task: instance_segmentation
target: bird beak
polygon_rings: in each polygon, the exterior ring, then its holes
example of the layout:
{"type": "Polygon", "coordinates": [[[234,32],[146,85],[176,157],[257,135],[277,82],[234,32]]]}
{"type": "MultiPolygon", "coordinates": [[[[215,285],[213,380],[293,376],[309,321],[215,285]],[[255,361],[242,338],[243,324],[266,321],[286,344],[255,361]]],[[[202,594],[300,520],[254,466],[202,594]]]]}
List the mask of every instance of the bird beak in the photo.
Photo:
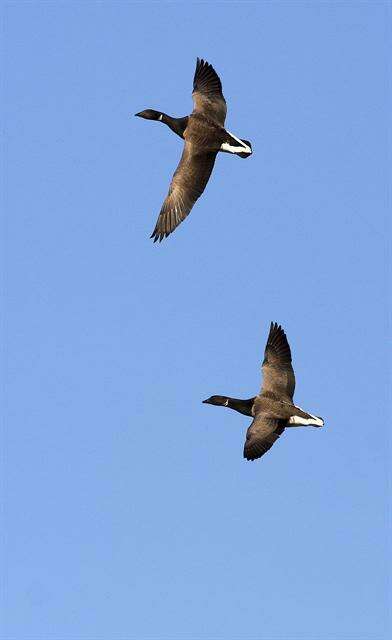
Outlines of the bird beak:
{"type": "Polygon", "coordinates": [[[207,400],[203,400],[202,403],[210,403],[209,399],[205,399],[207,400]]]}
{"type": "Polygon", "coordinates": [[[136,117],[141,117],[141,112],[134,114],[136,117]]]}

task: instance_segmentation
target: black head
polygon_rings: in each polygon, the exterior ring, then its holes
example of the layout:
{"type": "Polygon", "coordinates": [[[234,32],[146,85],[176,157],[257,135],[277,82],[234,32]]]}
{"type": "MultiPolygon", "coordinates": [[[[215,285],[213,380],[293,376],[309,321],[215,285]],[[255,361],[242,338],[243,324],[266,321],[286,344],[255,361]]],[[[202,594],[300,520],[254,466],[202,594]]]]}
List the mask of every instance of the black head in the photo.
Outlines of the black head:
{"type": "Polygon", "coordinates": [[[212,405],[221,406],[228,406],[229,399],[227,397],[216,395],[215,395],[203,401],[203,403],[212,404],[212,405]]]}
{"type": "Polygon", "coordinates": [[[161,120],[162,118],[162,113],[152,109],[147,109],[145,110],[135,114],[135,116],[150,120],[161,120]]]}

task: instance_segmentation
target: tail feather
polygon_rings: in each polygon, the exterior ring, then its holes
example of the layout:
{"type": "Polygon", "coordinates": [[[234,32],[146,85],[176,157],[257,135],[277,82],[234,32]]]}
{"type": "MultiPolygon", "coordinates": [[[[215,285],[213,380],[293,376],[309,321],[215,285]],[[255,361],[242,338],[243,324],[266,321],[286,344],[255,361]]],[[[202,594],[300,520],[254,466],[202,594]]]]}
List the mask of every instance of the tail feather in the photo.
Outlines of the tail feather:
{"type": "Polygon", "coordinates": [[[252,154],[252,147],[250,142],[245,140],[241,140],[234,135],[227,131],[226,130],[227,136],[226,140],[222,144],[220,150],[226,152],[235,154],[241,157],[247,157],[252,154]]]}
{"type": "Polygon", "coordinates": [[[320,427],[324,426],[324,420],[321,418],[308,413],[304,411],[298,407],[295,407],[298,409],[298,413],[290,417],[288,421],[288,425],[299,426],[311,426],[320,427]]]}

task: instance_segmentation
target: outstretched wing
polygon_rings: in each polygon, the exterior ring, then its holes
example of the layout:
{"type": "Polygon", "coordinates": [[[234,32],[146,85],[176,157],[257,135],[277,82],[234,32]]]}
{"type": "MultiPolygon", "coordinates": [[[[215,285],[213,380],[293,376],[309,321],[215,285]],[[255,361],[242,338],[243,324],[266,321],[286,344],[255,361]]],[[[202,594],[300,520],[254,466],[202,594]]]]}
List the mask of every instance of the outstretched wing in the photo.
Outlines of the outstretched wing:
{"type": "Polygon", "coordinates": [[[202,114],[212,119],[220,125],[224,127],[227,109],[225,100],[223,95],[221,82],[212,65],[202,59],[197,58],[196,68],[194,78],[192,95],[194,103],[194,111],[202,114]]]}
{"type": "Polygon", "coordinates": [[[292,402],[295,388],[295,377],[292,365],[291,351],[284,330],[276,323],[271,323],[270,330],[265,350],[265,355],[262,367],[263,375],[263,382],[261,390],[261,395],[266,392],[271,393],[283,400],[292,402]]]}
{"type": "Polygon", "coordinates": [[[275,442],[284,431],[284,426],[282,426],[282,421],[270,418],[262,414],[258,414],[254,419],[247,431],[246,435],[246,439],[244,447],[244,457],[248,460],[254,460],[262,456],[272,447],[275,442]]]}
{"type": "Polygon", "coordinates": [[[180,162],[173,176],[168,194],[163,204],[154,230],[150,238],[154,238],[154,242],[159,241],[168,236],[185,218],[190,212],[194,204],[203,192],[207,184],[213,168],[216,156],[216,152],[203,153],[193,153],[192,143],[186,142],[180,162]]]}

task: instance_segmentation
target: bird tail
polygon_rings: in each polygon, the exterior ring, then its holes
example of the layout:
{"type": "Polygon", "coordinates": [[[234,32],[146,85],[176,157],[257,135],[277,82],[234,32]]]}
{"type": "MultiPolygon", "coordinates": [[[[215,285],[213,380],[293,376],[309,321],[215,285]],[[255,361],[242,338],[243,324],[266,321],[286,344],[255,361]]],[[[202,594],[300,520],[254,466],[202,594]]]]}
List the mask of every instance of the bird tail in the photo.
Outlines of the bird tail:
{"type": "Polygon", "coordinates": [[[227,136],[220,148],[221,151],[234,154],[240,157],[244,158],[249,157],[252,153],[252,146],[249,141],[240,139],[235,136],[226,130],[227,136]]]}
{"type": "Polygon", "coordinates": [[[320,427],[324,426],[324,421],[321,417],[315,416],[304,411],[298,407],[295,407],[296,410],[294,415],[289,418],[287,426],[311,426],[320,427]]]}

